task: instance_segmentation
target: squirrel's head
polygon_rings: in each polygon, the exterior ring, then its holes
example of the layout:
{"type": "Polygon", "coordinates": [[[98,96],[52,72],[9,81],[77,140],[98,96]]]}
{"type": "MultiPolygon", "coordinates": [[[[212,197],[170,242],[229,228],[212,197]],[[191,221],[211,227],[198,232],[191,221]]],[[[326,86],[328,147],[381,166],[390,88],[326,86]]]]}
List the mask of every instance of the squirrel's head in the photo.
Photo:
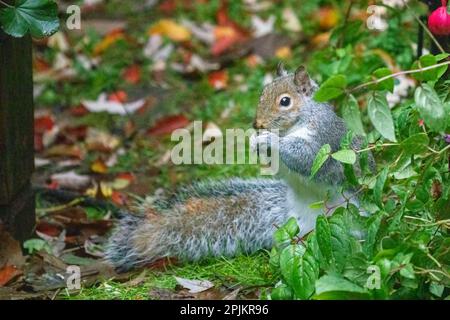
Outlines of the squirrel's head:
{"type": "Polygon", "coordinates": [[[307,105],[313,94],[317,86],[310,78],[304,66],[300,66],[293,74],[288,74],[280,63],[277,69],[277,77],[272,82],[265,86],[262,92],[256,114],[254,125],[254,129],[278,129],[282,135],[300,120],[302,113],[302,109],[307,105]]]}

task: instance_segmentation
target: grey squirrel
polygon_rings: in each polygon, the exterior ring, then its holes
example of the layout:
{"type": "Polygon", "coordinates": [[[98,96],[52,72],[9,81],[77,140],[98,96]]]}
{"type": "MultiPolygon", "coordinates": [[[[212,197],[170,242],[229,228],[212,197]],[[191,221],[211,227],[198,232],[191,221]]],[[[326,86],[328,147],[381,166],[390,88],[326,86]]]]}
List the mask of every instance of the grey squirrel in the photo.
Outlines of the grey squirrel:
{"type": "MultiPolygon", "coordinates": [[[[344,121],[335,114],[331,105],[314,101],[312,97],[318,86],[309,76],[302,65],[293,74],[289,74],[279,65],[276,78],[262,90],[253,127],[260,129],[279,129],[279,144],[280,170],[278,179],[242,179],[238,178],[214,182],[201,182],[182,188],[168,199],[156,201],[150,205],[144,206],[139,215],[127,214],[122,218],[109,240],[106,251],[106,259],[119,270],[123,271],[152,262],[164,257],[175,257],[190,260],[196,260],[209,256],[232,256],[240,252],[251,253],[264,248],[271,248],[274,230],[294,216],[299,224],[302,236],[314,229],[316,217],[325,211],[310,208],[310,204],[327,198],[328,204],[339,203],[344,199],[338,187],[344,182],[343,165],[332,158],[328,159],[311,181],[310,176],[312,164],[320,148],[325,144],[329,144],[333,152],[339,150],[341,141],[347,132],[344,121]]],[[[252,148],[269,144],[274,134],[268,131],[251,138],[252,148]]],[[[354,147],[358,148],[359,142],[355,138],[354,147]]]]}

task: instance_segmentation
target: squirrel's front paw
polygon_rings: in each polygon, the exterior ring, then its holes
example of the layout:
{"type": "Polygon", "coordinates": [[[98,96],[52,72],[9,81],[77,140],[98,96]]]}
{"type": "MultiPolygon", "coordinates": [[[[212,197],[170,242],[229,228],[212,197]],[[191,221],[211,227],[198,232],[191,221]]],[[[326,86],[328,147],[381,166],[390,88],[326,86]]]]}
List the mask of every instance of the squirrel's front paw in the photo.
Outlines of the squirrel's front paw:
{"type": "Polygon", "coordinates": [[[259,148],[260,149],[264,149],[273,148],[274,146],[273,144],[277,142],[279,137],[275,134],[269,131],[264,131],[262,132],[253,134],[250,138],[250,147],[252,152],[257,152],[259,148]]]}

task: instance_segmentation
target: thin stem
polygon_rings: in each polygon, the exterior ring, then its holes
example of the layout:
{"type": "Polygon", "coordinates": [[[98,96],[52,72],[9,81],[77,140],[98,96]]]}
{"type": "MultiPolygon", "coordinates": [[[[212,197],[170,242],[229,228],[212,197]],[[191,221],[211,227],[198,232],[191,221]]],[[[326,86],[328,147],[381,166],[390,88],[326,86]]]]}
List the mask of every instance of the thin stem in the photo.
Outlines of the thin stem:
{"type": "Polygon", "coordinates": [[[387,144],[378,145],[374,145],[364,149],[356,150],[355,151],[356,153],[360,153],[372,150],[377,148],[378,147],[382,147],[397,146],[400,144],[396,143],[385,143],[387,144]]]}
{"type": "Polygon", "coordinates": [[[5,1],[0,0],[0,4],[1,4],[9,8],[13,8],[15,7],[11,5],[4,2],[5,1]]]}
{"type": "Polygon", "coordinates": [[[426,71],[429,70],[437,68],[445,65],[449,65],[450,61],[446,61],[441,63],[430,66],[425,67],[411,70],[402,71],[388,75],[383,77],[357,86],[349,90],[348,93],[350,93],[361,89],[371,85],[377,84],[386,80],[392,78],[402,75],[409,74],[426,71]]]}
{"type": "Polygon", "coordinates": [[[338,47],[342,47],[343,41],[344,41],[344,37],[350,15],[354,2],[353,0],[350,0],[350,2],[346,11],[345,17],[344,20],[342,32],[340,37],[338,47]]]}
{"type": "Polygon", "coordinates": [[[407,2],[404,0],[403,1],[403,2],[405,5],[410,11],[414,17],[418,22],[421,26],[427,33],[438,48],[442,53],[446,53],[445,51],[437,40],[428,28],[414,12],[409,6],[407,2]]]}

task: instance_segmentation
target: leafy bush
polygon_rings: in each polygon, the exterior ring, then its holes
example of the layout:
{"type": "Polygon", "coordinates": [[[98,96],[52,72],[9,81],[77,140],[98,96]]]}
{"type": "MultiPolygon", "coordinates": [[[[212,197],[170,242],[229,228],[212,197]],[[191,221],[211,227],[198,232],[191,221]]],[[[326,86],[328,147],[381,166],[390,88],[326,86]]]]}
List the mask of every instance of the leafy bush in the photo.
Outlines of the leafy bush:
{"type": "Polygon", "coordinates": [[[342,189],[353,190],[345,202],[336,207],[328,207],[327,202],[310,205],[318,209],[324,207],[327,213],[335,212],[318,218],[315,230],[304,239],[298,238],[299,228],[294,217],[274,233],[275,245],[271,253],[271,264],[281,280],[271,292],[271,299],[444,299],[450,296],[450,156],[450,110],[450,82],[445,75],[449,63],[448,54],[424,55],[410,66],[409,70],[393,75],[387,65],[372,51],[357,52],[356,46],[370,46],[370,40],[346,40],[343,47],[327,48],[315,54],[311,60],[314,72],[326,77],[315,96],[318,101],[332,100],[351,131],[342,143],[342,150],[331,155],[329,145],[324,145],[317,155],[312,170],[313,175],[330,156],[344,164],[347,184],[342,189]],[[398,77],[409,73],[418,83],[401,101],[390,106],[386,97],[398,81],[398,77]],[[364,138],[365,146],[359,150],[352,150],[349,142],[356,133],[364,138]],[[368,152],[373,152],[378,160],[376,173],[371,172],[367,162],[368,152]],[[358,160],[363,173],[358,176],[351,165],[358,160]],[[350,202],[357,198],[361,205],[359,209],[350,202]],[[361,215],[360,209],[366,213],[361,215]]]}

